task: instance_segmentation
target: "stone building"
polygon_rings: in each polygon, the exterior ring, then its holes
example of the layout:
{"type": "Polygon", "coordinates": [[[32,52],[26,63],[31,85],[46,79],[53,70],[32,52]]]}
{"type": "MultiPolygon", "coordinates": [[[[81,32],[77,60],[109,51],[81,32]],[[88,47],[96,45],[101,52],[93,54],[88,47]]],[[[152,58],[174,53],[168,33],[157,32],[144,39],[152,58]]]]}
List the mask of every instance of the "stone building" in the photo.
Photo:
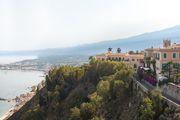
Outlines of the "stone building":
{"type": "Polygon", "coordinates": [[[146,49],[145,50],[145,57],[150,57],[151,59],[155,59],[156,61],[156,69],[157,73],[162,73],[163,70],[166,66],[168,62],[172,62],[173,63],[172,68],[172,69],[179,68],[180,68],[180,44],[176,44],[176,43],[171,44],[171,40],[164,40],[163,43],[163,47],[161,48],[152,48],[154,47],[146,49]]]}
{"type": "Polygon", "coordinates": [[[98,60],[104,60],[119,61],[124,61],[128,62],[134,66],[134,68],[136,68],[143,65],[143,63],[144,55],[142,54],[136,54],[122,53],[120,48],[117,49],[117,52],[112,52],[112,48],[108,48],[108,49],[107,53],[97,55],[94,57],[98,60]]]}

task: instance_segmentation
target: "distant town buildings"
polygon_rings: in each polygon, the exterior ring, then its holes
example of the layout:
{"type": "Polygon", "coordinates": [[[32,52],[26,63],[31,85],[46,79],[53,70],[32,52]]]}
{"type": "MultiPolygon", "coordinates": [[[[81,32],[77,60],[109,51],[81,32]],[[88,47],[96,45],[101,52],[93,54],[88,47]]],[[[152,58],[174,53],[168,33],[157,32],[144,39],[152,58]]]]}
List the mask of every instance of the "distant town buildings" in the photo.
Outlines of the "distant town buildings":
{"type": "Polygon", "coordinates": [[[146,49],[145,50],[145,54],[144,54],[146,58],[149,57],[151,58],[149,59],[154,59],[156,62],[156,72],[158,73],[162,73],[168,66],[166,65],[170,62],[174,63],[173,64],[171,67],[172,70],[176,68],[180,68],[180,44],[176,44],[176,43],[171,44],[171,40],[164,40],[163,43],[163,47],[161,48],[152,48],[154,47],[146,49]]]}

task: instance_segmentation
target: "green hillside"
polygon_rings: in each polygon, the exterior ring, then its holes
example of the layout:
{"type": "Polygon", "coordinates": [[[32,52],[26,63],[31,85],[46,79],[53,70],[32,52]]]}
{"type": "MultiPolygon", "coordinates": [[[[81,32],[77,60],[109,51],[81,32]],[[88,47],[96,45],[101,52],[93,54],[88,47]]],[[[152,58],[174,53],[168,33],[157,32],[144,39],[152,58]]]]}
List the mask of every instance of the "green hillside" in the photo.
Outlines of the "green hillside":
{"type": "Polygon", "coordinates": [[[99,61],[92,59],[89,64],[85,64],[81,66],[76,67],[68,66],[62,66],[51,70],[46,77],[46,85],[43,89],[39,90],[37,88],[37,93],[35,97],[30,101],[21,109],[8,120],[173,120],[174,114],[174,109],[170,109],[166,103],[163,100],[159,92],[157,91],[151,91],[149,94],[141,96],[139,95],[137,90],[133,89],[133,84],[132,79],[134,72],[133,68],[129,64],[122,62],[103,61],[99,61]]]}

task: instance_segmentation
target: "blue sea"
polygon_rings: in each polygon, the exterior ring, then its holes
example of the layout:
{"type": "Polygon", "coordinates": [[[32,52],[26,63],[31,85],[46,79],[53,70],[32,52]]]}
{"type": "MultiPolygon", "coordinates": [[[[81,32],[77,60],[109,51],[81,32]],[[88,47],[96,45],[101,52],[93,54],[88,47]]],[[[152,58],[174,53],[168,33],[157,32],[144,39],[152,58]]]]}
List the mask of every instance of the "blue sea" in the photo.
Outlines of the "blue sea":
{"type": "MultiPolygon", "coordinates": [[[[38,71],[30,71],[12,70],[0,70],[0,98],[5,98],[10,99],[14,98],[19,95],[27,92],[31,90],[30,88],[35,85],[36,85],[41,82],[41,81],[45,79],[41,76],[43,76],[43,73],[38,71]]],[[[29,59],[33,59],[35,58],[34,56],[32,57],[28,56],[28,59],[26,56],[22,57],[24,56],[13,56],[8,57],[0,57],[0,64],[5,64],[15,62],[20,60],[29,59]]],[[[12,107],[12,103],[11,103],[0,101],[0,117],[4,114],[12,107]]]]}

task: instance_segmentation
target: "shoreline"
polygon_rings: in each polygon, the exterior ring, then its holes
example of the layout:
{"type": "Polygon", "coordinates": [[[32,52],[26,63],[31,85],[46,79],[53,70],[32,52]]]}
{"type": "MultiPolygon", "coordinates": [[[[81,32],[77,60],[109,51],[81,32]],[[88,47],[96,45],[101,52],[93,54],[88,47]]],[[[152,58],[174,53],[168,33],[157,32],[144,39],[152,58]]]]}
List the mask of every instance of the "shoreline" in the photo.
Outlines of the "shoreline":
{"type": "Polygon", "coordinates": [[[33,91],[29,92],[28,92],[24,94],[22,94],[18,97],[17,97],[11,101],[15,103],[13,106],[14,107],[11,107],[1,118],[0,116],[0,120],[6,120],[16,112],[23,107],[26,103],[32,99],[35,94],[35,92],[31,92],[33,91]]]}

